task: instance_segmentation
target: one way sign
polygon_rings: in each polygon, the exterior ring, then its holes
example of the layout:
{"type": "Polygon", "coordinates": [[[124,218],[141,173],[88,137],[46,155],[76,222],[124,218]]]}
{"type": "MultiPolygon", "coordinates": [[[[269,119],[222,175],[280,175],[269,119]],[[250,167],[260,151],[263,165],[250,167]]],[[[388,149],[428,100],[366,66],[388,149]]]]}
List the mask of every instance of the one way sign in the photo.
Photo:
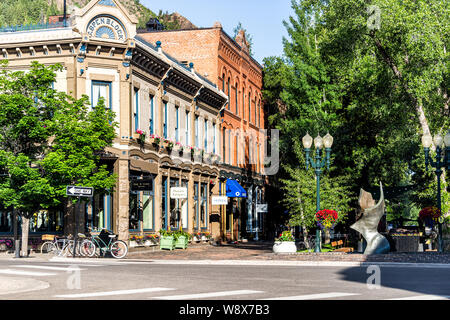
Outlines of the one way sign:
{"type": "Polygon", "coordinates": [[[66,194],[67,196],[82,197],[93,197],[94,191],[94,189],[90,187],[69,186],[67,186],[66,190],[66,194]]]}

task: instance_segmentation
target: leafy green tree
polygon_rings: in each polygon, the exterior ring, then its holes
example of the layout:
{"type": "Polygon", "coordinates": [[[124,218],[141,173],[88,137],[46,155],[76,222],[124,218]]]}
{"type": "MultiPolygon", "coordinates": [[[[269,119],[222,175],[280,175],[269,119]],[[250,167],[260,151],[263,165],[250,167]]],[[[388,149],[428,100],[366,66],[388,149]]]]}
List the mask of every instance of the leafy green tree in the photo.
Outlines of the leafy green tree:
{"type": "Polygon", "coordinates": [[[299,158],[290,147],[308,131],[313,135],[327,127],[335,138],[330,178],[345,178],[354,195],[359,193],[359,188],[376,185],[381,181],[386,186],[396,186],[405,179],[419,186],[409,197],[419,207],[423,204],[435,201],[435,185],[432,171],[425,174],[423,152],[420,143],[420,136],[431,126],[432,131],[437,132],[448,126],[448,43],[449,39],[448,10],[442,2],[383,0],[370,2],[364,1],[337,0],[332,2],[316,0],[291,1],[295,14],[285,23],[290,39],[284,39],[284,56],[265,58],[264,96],[274,113],[270,118],[272,125],[281,130],[281,161],[294,167],[299,158]]]}
{"type": "Polygon", "coordinates": [[[110,174],[105,165],[101,164],[99,153],[112,143],[115,133],[114,114],[101,103],[91,111],[87,108],[88,96],[78,100],[51,88],[56,79],[56,72],[63,68],[59,65],[47,67],[33,61],[28,72],[12,72],[6,68],[7,63],[3,62],[0,75],[0,168],[3,173],[0,180],[0,203],[6,208],[12,208],[22,219],[22,256],[27,254],[29,220],[34,213],[40,210],[58,206],[68,200],[65,195],[66,186],[72,184],[90,186],[101,192],[113,188],[115,184],[115,176],[110,174]]]}

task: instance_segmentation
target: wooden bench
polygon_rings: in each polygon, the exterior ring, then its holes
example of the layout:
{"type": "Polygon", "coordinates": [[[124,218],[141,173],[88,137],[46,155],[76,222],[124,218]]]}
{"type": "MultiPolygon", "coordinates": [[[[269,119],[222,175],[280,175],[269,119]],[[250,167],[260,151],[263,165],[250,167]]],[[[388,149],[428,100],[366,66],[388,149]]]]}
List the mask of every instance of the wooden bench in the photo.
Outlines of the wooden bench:
{"type": "Polygon", "coordinates": [[[331,244],[333,248],[337,248],[333,251],[336,252],[353,252],[354,250],[353,248],[349,247],[343,247],[344,243],[342,240],[337,241],[331,243],[331,244]]]}

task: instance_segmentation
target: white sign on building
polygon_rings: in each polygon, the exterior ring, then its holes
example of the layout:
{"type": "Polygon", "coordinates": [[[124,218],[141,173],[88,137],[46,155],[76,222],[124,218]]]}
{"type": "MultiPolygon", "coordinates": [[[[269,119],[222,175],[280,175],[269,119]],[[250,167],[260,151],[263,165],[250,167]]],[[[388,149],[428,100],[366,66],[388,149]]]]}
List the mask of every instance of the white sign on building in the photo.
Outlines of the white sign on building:
{"type": "Polygon", "coordinates": [[[228,197],[226,196],[212,196],[211,201],[212,201],[212,205],[227,205],[228,203],[228,197]]]}
{"type": "Polygon", "coordinates": [[[187,188],[181,187],[171,187],[170,190],[170,198],[173,199],[187,199],[188,195],[187,188]]]}
{"type": "Polygon", "coordinates": [[[268,204],[257,204],[256,208],[257,212],[267,213],[268,211],[268,204]]]}

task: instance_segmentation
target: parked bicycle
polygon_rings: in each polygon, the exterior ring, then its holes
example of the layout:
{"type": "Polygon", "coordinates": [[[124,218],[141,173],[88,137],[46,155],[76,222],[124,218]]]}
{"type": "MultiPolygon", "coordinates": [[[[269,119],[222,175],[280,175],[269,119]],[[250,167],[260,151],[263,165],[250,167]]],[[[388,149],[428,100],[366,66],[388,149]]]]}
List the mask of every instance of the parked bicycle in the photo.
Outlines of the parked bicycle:
{"type": "Polygon", "coordinates": [[[86,239],[81,242],[81,246],[84,253],[87,257],[91,257],[97,254],[98,256],[102,255],[103,256],[109,252],[115,258],[120,259],[126,256],[128,252],[128,248],[127,244],[123,241],[117,239],[117,235],[111,233],[104,228],[101,233],[97,236],[93,236],[92,235],[90,239],[86,239]]]}
{"type": "Polygon", "coordinates": [[[0,251],[2,251],[11,250],[13,247],[13,241],[10,239],[0,239],[0,251]]]}
{"type": "MultiPolygon", "coordinates": [[[[315,236],[308,236],[306,240],[307,241],[299,241],[297,244],[298,251],[299,250],[314,250],[315,246],[315,236]]],[[[299,239],[303,239],[302,235],[299,239]]]]}
{"type": "MultiPolygon", "coordinates": [[[[70,235],[67,237],[58,237],[54,235],[44,235],[41,240],[47,240],[42,244],[41,249],[41,254],[51,254],[61,256],[73,255],[73,249],[75,245],[75,241],[74,241],[72,236],[70,235]]],[[[85,235],[80,233],[78,237],[77,245],[75,253],[76,256],[86,256],[86,247],[83,246],[83,242],[88,239],[85,235]]]]}

